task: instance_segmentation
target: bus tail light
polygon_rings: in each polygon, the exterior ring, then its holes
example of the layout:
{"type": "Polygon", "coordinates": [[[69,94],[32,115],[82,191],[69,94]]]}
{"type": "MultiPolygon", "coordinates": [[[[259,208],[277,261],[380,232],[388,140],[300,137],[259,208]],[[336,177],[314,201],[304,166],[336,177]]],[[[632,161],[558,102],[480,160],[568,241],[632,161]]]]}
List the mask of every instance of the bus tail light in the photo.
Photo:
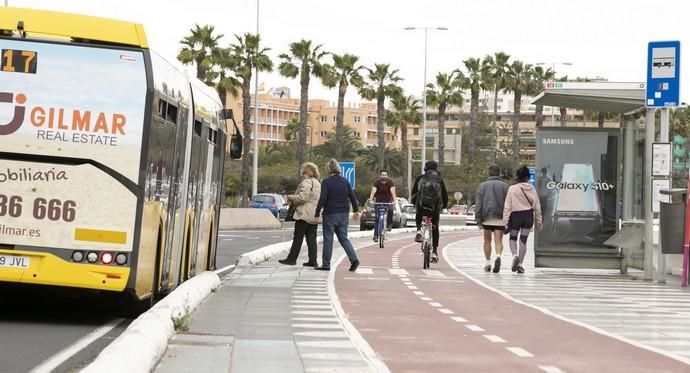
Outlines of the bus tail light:
{"type": "Polygon", "coordinates": [[[83,261],[84,257],[84,253],[81,251],[74,251],[71,257],[74,262],[79,262],[83,261]]]}
{"type": "Polygon", "coordinates": [[[86,258],[89,263],[96,263],[98,260],[98,255],[97,253],[92,251],[87,254],[86,258]]]}
{"type": "Polygon", "coordinates": [[[102,263],[108,265],[112,263],[114,258],[112,254],[108,252],[103,252],[100,258],[102,263]]]}
{"type": "Polygon", "coordinates": [[[118,253],[115,258],[115,262],[119,265],[123,265],[127,263],[127,255],[123,253],[118,253]]]}

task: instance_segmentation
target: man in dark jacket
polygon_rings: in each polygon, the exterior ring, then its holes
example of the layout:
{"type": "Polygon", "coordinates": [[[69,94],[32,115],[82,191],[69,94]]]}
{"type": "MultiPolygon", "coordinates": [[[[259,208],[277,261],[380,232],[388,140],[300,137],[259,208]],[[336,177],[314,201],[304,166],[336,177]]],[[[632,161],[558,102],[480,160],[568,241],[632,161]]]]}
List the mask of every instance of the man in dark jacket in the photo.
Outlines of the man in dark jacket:
{"type": "Polygon", "coordinates": [[[355,271],[360,264],[352,244],[348,238],[347,233],[349,222],[349,204],[351,204],[354,212],[352,217],[356,217],[358,209],[358,204],[353,191],[347,179],[340,175],[340,165],[335,159],[331,159],[327,164],[326,169],[329,175],[323,181],[321,185],[321,191],[315,214],[315,217],[319,218],[323,208],[323,241],[322,264],[317,270],[330,270],[330,262],[332,254],[333,240],[334,232],[345,251],[351,263],[349,271],[355,271]]]}
{"type": "Polygon", "coordinates": [[[488,169],[489,177],[486,181],[482,182],[477,189],[475,201],[475,215],[478,227],[484,230],[484,243],[483,247],[486,261],[484,268],[487,272],[491,271],[491,242],[493,237],[495,244],[495,248],[496,256],[493,269],[493,273],[499,273],[501,264],[501,255],[503,248],[502,242],[504,226],[502,221],[504,205],[508,189],[508,185],[500,179],[500,168],[495,165],[491,165],[488,169]]]}
{"type": "MultiPolygon", "coordinates": [[[[411,194],[411,201],[416,207],[416,219],[417,233],[414,241],[421,242],[422,240],[421,226],[423,216],[431,216],[433,228],[432,233],[433,251],[431,260],[434,262],[438,261],[437,249],[439,244],[439,228],[440,212],[448,205],[448,197],[446,188],[438,168],[438,163],[432,160],[426,162],[423,175],[418,176],[415,181],[411,194]],[[421,197],[422,189],[427,189],[422,185],[428,182],[430,186],[438,182],[438,195],[434,196],[438,202],[433,206],[425,207],[421,197]]],[[[430,196],[423,196],[424,200],[430,196]]]]}

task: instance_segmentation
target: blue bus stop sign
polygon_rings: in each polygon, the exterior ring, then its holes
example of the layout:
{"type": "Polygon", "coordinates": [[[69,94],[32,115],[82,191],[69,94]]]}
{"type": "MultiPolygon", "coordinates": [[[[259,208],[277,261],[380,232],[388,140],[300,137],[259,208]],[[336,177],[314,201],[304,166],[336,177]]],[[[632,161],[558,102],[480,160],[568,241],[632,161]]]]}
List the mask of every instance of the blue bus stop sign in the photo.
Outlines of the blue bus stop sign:
{"type": "Polygon", "coordinates": [[[536,167],[528,167],[530,175],[529,182],[532,186],[535,186],[536,184],[536,167]]]}
{"type": "Polygon", "coordinates": [[[355,189],[355,163],[353,162],[340,162],[341,171],[341,175],[347,179],[349,183],[353,190],[355,189]]]}
{"type": "Polygon", "coordinates": [[[680,68],[680,41],[665,41],[661,42],[649,42],[648,47],[647,81],[646,90],[646,107],[651,108],[676,107],[680,104],[679,90],[680,84],[679,78],[680,68]]]}

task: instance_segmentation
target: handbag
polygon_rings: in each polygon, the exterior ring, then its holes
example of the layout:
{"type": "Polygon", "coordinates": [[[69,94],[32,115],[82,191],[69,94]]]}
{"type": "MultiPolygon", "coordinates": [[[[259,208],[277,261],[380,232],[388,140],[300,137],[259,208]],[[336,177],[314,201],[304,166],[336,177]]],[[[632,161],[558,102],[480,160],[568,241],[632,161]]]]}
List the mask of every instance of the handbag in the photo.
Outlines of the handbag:
{"type": "MultiPolygon", "coordinates": [[[[290,201],[287,213],[285,219],[286,222],[290,222],[295,221],[294,216],[296,209],[297,205],[295,203],[291,202],[290,201]]],[[[313,182],[312,180],[312,185],[310,191],[310,193],[313,189],[313,182]]]]}

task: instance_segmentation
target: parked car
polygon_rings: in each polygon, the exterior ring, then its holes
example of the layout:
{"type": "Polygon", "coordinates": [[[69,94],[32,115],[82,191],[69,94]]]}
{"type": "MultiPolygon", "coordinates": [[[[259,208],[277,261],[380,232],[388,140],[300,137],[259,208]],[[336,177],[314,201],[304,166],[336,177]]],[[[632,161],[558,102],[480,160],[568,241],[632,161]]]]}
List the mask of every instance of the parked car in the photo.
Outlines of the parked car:
{"type": "Polygon", "coordinates": [[[466,215],[465,224],[468,225],[477,225],[477,223],[475,213],[475,205],[472,205],[467,211],[466,215]]]}
{"type": "Polygon", "coordinates": [[[457,205],[453,205],[449,210],[449,214],[454,215],[456,215],[465,214],[467,210],[467,206],[466,205],[462,205],[456,204],[457,205]]]}
{"type": "MultiPolygon", "coordinates": [[[[261,193],[255,195],[249,203],[248,208],[262,208],[269,209],[273,215],[277,218],[279,217],[279,210],[284,207],[286,203],[282,196],[278,194],[261,193]]],[[[285,213],[287,212],[287,208],[285,208],[285,213]]]]}
{"type": "Polygon", "coordinates": [[[408,205],[404,205],[402,211],[406,218],[406,226],[415,226],[416,224],[416,210],[415,206],[411,204],[406,204],[408,205]]]}
{"type": "MultiPolygon", "coordinates": [[[[360,218],[360,231],[371,229],[373,229],[376,218],[375,214],[374,205],[372,202],[367,202],[365,205],[360,218]]],[[[407,217],[402,211],[401,199],[399,198],[397,203],[393,203],[393,218],[392,227],[395,228],[405,227],[407,224],[407,217]]]]}

